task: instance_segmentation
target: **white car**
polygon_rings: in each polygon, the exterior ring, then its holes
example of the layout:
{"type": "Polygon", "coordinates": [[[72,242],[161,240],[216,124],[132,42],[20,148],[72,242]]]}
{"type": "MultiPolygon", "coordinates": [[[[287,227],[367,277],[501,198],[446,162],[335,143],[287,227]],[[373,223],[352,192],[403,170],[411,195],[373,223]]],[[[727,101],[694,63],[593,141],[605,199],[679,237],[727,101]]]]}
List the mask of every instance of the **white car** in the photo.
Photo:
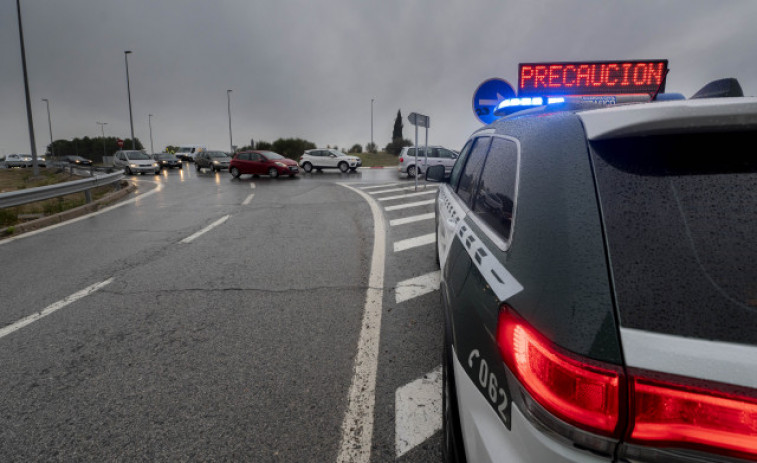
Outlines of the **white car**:
{"type": "Polygon", "coordinates": [[[14,167],[32,167],[32,159],[31,155],[21,154],[10,154],[5,157],[5,166],[9,168],[14,167]]]}
{"type": "Polygon", "coordinates": [[[335,149],[311,149],[304,152],[300,159],[299,165],[307,174],[314,169],[319,170],[326,168],[338,168],[341,172],[354,171],[362,165],[362,161],[359,157],[347,155],[335,149]]]}
{"type": "Polygon", "coordinates": [[[119,168],[123,168],[125,174],[130,175],[139,173],[144,174],[144,173],[161,174],[161,166],[147,154],[141,151],[135,150],[124,150],[122,151],[117,151],[114,156],[114,167],[119,168]]]}
{"type": "Polygon", "coordinates": [[[417,159],[417,168],[416,165],[415,147],[404,147],[400,153],[399,160],[398,171],[403,174],[407,174],[412,179],[418,173],[423,174],[426,169],[426,162],[429,167],[436,165],[443,165],[445,169],[445,175],[449,176],[458,157],[458,153],[440,146],[428,146],[428,157],[424,156],[425,152],[425,147],[419,147],[417,159]]]}

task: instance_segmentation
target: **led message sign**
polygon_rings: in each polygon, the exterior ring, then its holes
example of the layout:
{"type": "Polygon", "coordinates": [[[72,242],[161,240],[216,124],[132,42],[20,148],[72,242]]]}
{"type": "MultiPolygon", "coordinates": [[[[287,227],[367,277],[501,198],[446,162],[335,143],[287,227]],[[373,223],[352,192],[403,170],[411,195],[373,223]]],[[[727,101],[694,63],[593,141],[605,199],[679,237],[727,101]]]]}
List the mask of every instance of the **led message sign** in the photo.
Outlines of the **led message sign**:
{"type": "Polygon", "coordinates": [[[518,96],[579,95],[614,94],[631,94],[664,92],[668,60],[640,60],[636,61],[567,62],[555,63],[520,63],[519,68],[518,96]]]}

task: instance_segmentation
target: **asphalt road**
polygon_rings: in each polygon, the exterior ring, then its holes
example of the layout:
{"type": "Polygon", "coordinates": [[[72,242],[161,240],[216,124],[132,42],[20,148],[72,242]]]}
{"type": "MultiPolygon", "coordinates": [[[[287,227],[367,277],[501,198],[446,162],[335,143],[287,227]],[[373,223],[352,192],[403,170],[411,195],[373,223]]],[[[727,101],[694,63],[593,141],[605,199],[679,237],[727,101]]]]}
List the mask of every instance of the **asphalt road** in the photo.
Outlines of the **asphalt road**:
{"type": "MultiPolygon", "coordinates": [[[[135,200],[83,220],[0,244],[0,369],[0,461],[304,461],[333,462],[339,456],[360,334],[374,241],[374,225],[368,200],[340,183],[377,192],[387,183],[409,188],[414,182],[398,178],[396,169],[364,170],[349,174],[331,172],[277,179],[244,177],[235,181],[228,173],[198,173],[190,166],[161,175],[133,177],[139,189],[135,200]],[[43,317],[4,335],[2,330],[45,309],[43,317]],[[91,291],[72,301],[65,299],[88,287],[91,291]]],[[[401,387],[430,374],[440,363],[441,329],[437,290],[398,302],[396,286],[403,281],[436,270],[432,245],[418,245],[396,252],[391,244],[433,232],[433,219],[388,227],[379,354],[371,426],[370,461],[440,461],[439,432],[410,441],[398,429],[401,387]]],[[[388,211],[386,206],[403,202],[403,197],[379,203],[387,220],[434,211],[431,205],[388,211]]],[[[434,199],[433,193],[418,199],[434,199]]]]}

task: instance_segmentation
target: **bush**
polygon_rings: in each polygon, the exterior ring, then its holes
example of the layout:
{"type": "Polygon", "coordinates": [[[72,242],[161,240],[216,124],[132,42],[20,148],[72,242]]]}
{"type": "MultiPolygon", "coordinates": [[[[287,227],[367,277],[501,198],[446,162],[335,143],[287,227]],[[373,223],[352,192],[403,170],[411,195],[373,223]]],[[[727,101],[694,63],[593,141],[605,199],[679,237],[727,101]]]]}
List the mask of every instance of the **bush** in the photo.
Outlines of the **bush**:
{"type": "Polygon", "coordinates": [[[298,138],[290,138],[286,139],[277,139],[272,145],[272,150],[290,159],[298,160],[305,150],[317,148],[315,144],[309,141],[298,138]]]}
{"type": "Polygon", "coordinates": [[[367,143],[365,149],[366,152],[375,154],[378,151],[377,146],[375,143],[371,142],[367,143]]]}
{"type": "Polygon", "coordinates": [[[356,144],[352,146],[349,151],[351,153],[362,153],[362,147],[360,144],[356,144]]]}
{"type": "Polygon", "coordinates": [[[398,155],[401,151],[403,147],[407,146],[411,146],[414,144],[410,140],[406,139],[395,138],[393,141],[386,145],[385,151],[391,154],[398,155]]]}

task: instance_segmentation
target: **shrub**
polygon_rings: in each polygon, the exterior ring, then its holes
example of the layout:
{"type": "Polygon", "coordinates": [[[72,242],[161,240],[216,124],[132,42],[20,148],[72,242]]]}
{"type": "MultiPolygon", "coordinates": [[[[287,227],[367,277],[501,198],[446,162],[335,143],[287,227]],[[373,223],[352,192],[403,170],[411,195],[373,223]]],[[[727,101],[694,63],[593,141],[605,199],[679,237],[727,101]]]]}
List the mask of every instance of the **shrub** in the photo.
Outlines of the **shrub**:
{"type": "Polygon", "coordinates": [[[355,144],[350,148],[349,152],[352,153],[362,153],[362,146],[359,144],[355,144]]]}

